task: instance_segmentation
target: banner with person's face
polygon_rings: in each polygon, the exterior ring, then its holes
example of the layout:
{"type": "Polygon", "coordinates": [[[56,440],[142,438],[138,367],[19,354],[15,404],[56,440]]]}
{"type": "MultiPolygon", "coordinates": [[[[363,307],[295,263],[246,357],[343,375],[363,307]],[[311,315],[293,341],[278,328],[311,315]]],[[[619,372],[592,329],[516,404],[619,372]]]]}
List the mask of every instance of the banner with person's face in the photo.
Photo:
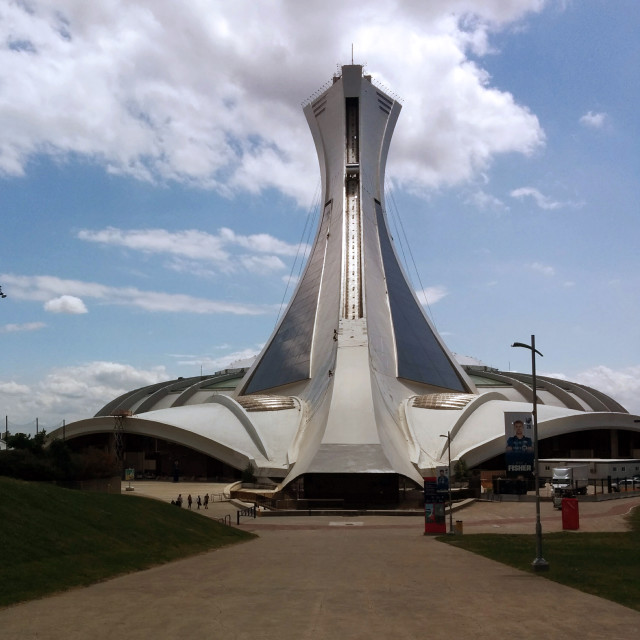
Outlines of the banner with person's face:
{"type": "Polygon", "coordinates": [[[436,468],[437,474],[436,478],[438,492],[449,492],[449,468],[444,466],[440,466],[436,468]]]}
{"type": "Polygon", "coordinates": [[[533,475],[534,465],[533,422],[532,413],[518,412],[505,412],[505,447],[506,469],[507,477],[527,477],[533,475]]]}

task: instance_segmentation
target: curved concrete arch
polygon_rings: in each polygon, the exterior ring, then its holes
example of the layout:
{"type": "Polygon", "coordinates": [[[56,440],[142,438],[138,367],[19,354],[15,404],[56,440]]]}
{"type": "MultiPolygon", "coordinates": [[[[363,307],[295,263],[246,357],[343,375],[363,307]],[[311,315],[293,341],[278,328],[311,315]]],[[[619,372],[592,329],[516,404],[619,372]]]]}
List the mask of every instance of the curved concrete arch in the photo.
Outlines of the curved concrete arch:
{"type": "Polygon", "coordinates": [[[158,390],[173,384],[176,380],[169,380],[139,388],[123,394],[106,405],[96,413],[95,417],[110,416],[116,411],[129,410],[142,398],[147,395],[154,393],[158,390]]]}
{"type": "MultiPolygon", "coordinates": [[[[125,434],[132,434],[163,439],[213,457],[234,468],[242,470],[250,463],[255,465],[259,462],[253,454],[237,447],[233,448],[225,444],[200,434],[189,428],[154,420],[148,417],[144,418],[134,416],[125,419],[123,429],[125,434]]],[[[101,433],[110,434],[114,432],[114,417],[100,417],[74,422],[64,428],[64,438],[68,439],[101,433]]],[[[63,437],[63,429],[59,428],[48,435],[50,439],[63,437]]],[[[147,415],[152,416],[153,412],[147,415]]]]}
{"type": "Polygon", "coordinates": [[[176,407],[184,406],[187,400],[190,398],[201,389],[201,387],[210,382],[209,380],[201,380],[192,385],[188,387],[180,394],[178,396],[171,406],[176,407]]]}
{"type": "MultiPolygon", "coordinates": [[[[545,389],[560,400],[568,407],[581,411],[586,410],[571,394],[581,399],[593,411],[609,411],[626,413],[626,409],[611,397],[595,389],[567,380],[561,380],[545,376],[537,375],[537,379],[545,384],[545,389]],[[565,386],[569,387],[570,391],[565,390],[565,386]]],[[[492,370],[481,370],[467,366],[467,370],[475,376],[482,377],[511,385],[515,389],[524,396],[527,401],[532,402],[531,374],[507,372],[492,370]]],[[[538,396],[538,404],[545,404],[543,399],[538,396]]]]}
{"type": "Polygon", "coordinates": [[[586,431],[603,429],[605,421],[607,428],[627,429],[640,432],[640,424],[635,423],[633,416],[626,414],[619,414],[608,412],[586,412],[578,416],[570,417],[566,416],[546,419],[539,424],[540,435],[542,439],[557,435],[560,435],[577,431],[586,431]]]}
{"type": "Polygon", "coordinates": [[[251,421],[243,407],[230,397],[222,395],[214,395],[207,399],[206,403],[215,404],[220,404],[229,410],[238,420],[242,425],[256,446],[267,460],[271,460],[269,455],[263,438],[255,425],[251,421]]]}
{"type": "MultiPolygon", "coordinates": [[[[508,400],[502,393],[493,391],[479,396],[474,400],[472,401],[461,411],[459,416],[450,430],[451,434],[452,444],[455,440],[455,436],[473,413],[486,403],[498,400],[499,401],[508,400]]],[[[443,458],[448,444],[445,443],[439,457],[443,458]]]]}
{"type": "MultiPolygon", "coordinates": [[[[512,387],[522,395],[525,401],[529,402],[533,402],[533,392],[531,387],[519,379],[514,377],[510,373],[491,371],[486,371],[478,372],[474,371],[474,374],[492,380],[502,382],[512,387]]],[[[542,404],[541,400],[538,397],[538,402],[542,404]]]]}
{"type": "Polygon", "coordinates": [[[112,416],[100,416],[72,422],[64,426],[51,431],[47,435],[48,442],[55,439],[72,439],[77,437],[102,433],[114,433],[115,418],[112,416]]]}
{"type": "Polygon", "coordinates": [[[571,386],[573,393],[581,399],[595,412],[608,411],[609,409],[606,403],[595,395],[591,390],[575,383],[574,382],[571,386]]]}
{"type": "Polygon", "coordinates": [[[171,406],[183,406],[187,399],[203,387],[213,383],[236,379],[240,380],[246,371],[245,367],[235,369],[227,369],[215,373],[211,375],[172,379],[132,390],[119,396],[104,406],[96,413],[96,417],[109,416],[118,411],[128,410],[138,414],[153,410],[162,399],[177,387],[187,387],[177,397],[171,406]]]}
{"type": "Polygon", "coordinates": [[[255,466],[256,462],[255,457],[247,451],[227,446],[220,442],[199,434],[191,430],[165,423],[160,423],[150,419],[136,417],[126,421],[125,433],[133,433],[146,436],[159,437],[189,448],[217,459],[234,468],[242,470],[250,463],[255,466]]]}
{"type": "Polygon", "coordinates": [[[460,446],[460,439],[459,434],[464,433],[463,427],[481,408],[490,415],[490,420],[478,420],[479,424],[473,428],[475,442],[481,441],[489,429],[493,430],[491,426],[497,419],[502,420],[499,408],[493,411],[497,402],[501,405],[511,403],[499,392],[491,392],[477,396],[462,409],[427,409],[412,406],[410,398],[402,403],[406,417],[409,430],[420,449],[418,467],[420,472],[424,473],[447,460],[447,440],[442,438],[450,431],[452,435],[452,460],[456,457],[456,451],[460,446]]]}
{"type": "Polygon", "coordinates": [[[551,378],[545,377],[540,377],[540,380],[543,380],[547,390],[562,402],[569,408],[579,411],[584,411],[584,409],[580,403],[569,393],[558,385],[556,381],[551,378]]]}
{"type": "MultiPolygon", "coordinates": [[[[605,429],[623,429],[640,432],[640,423],[636,422],[637,418],[629,414],[605,412],[577,412],[566,410],[560,415],[539,416],[538,427],[540,441],[554,436],[583,431],[605,429]]],[[[478,441],[478,445],[456,453],[455,460],[464,457],[469,467],[477,466],[483,462],[504,453],[505,442],[503,433],[494,431],[483,440],[478,441]]],[[[505,408],[501,407],[498,412],[503,413],[505,408]]]]}
{"type": "Polygon", "coordinates": [[[597,390],[587,386],[576,383],[572,383],[577,387],[589,393],[591,396],[596,398],[605,405],[605,410],[615,412],[628,413],[626,409],[611,397],[597,390]]]}
{"type": "Polygon", "coordinates": [[[401,403],[399,411],[399,420],[401,428],[406,432],[407,447],[409,451],[409,460],[417,469],[419,465],[421,451],[418,439],[407,414],[407,408],[410,404],[415,396],[412,396],[401,403]]]}
{"type": "Polygon", "coordinates": [[[164,398],[169,395],[174,385],[165,385],[150,395],[147,399],[142,401],[136,408],[136,413],[143,413],[151,410],[164,398]]]}
{"type": "MultiPolygon", "coordinates": [[[[245,370],[241,369],[233,373],[229,373],[215,374],[203,380],[199,380],[185,389],[176,399],[171,406],[176,407],[184,406],[189,399],[204,387],[210,385],[213,381],[220,382],[237,379],[239,382],[245,370]]],[[[216,393],[213,389],[211,391],[212,396],[216,393]]]]}

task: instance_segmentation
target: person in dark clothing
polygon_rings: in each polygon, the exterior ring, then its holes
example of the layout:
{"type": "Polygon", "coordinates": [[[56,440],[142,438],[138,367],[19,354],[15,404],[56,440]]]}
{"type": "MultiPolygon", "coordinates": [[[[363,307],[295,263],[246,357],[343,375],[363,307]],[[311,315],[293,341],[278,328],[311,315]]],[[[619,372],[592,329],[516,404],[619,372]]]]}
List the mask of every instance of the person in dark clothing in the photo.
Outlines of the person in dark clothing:
{"type": "Polygon", "coordinates": [[[448,491],[449,487],[449,481],[443,469],[441,469],[439,475],[437,479],[437,491],[448,491]]]}

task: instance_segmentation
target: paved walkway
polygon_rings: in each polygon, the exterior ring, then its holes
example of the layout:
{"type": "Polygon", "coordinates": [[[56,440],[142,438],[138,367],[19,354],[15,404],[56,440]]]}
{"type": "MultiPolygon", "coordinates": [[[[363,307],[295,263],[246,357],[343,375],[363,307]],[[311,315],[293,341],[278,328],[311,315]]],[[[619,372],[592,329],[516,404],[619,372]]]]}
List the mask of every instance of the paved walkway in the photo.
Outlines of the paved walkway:
{"type": "MultiPolygon", "coordinates": [[[[464,533],[533,533],[535,529],[535,504],[531,502],[477,502],[453,513],[453,521],[462,520],[464,533]]],[[[424,520],[422,515],[410,516],[342,518],[335,516],[302,516],[262,517],[255,520],[250,526],[257,532],[275,528],[302,529],[336,526],[336,522],[348,522],[356,519],[369,527],[405,527],[415,530],[423,530],[424,520]]],[[[640,496],[620,498],[619,494],[614,494],[615,499],[599,502],[579,502],[580,531],[627,531],[625,516],[634,506],[640,506],[640,496]]],[[[123,483],[123,491],[126,495],[151,497],[169,502],[181,493],[185,501],[188,494],[195,500],[198,495],[210,494],[221,495],[227,486],[223,484],[181,483],[146,481],[133,482],[134,492],[126,492],[127,483],[123,483]]],[[[541,501],[541,520],[544,533],[562,531],[562,512],[554,508],[550,501],[541,501]]],[[[215,518],[231,515],[235,524],[237,507],[229,502],[216,502],[209,505],[208,511],[201,508],[200,514],[215,518]]],[[[248,526],[248,518],[242,518],[243,527],[248,526]]],[[[197,510],[194,502],[192,510],[197,510]]]]}
{"type": "MultiPolygon", "coordinates": [[[[326,518],[244,519],[242,527],[259,533],[259,539],[29,603],[0,610],[0,637],[4,640],[30,640],[212,638],[240,640],[337,639],[491,638],[598,639],[628,639],[640,636],[640,613],[445,545],[423,535],[420,517],[326,518]]],[[[471,528],[510,531],[526,525],[534,504],[486,503],[472,506],[464,515],[465,532],[471,528]]],[[[601,504],[603,515],[585,513],[584,522],[624,521],[620,514],[613,512],[640,502],[637,498],[601,504]]],[[[550,530],[552,513],[543,519],[543,530],[550,530]]]]}

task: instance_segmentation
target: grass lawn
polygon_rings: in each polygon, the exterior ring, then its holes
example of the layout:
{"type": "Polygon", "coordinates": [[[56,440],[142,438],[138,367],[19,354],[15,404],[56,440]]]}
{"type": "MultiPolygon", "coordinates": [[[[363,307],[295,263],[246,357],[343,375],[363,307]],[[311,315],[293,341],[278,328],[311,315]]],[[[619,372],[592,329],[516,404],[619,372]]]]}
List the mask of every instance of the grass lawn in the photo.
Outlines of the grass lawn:
{"type": "Polygon", "coordinates": [[[42,483],[32,483],[0,477],[0,607],[78,586],[87,585],[121,574],[146,568],[234,543],[254,539],[254,535],[216,522],[199,514],[151,499],[69,490],[42,483]]]}
{"type": "MultiPolygon", "coordinates": [[[[627,533],[592,533],[570,532],[543,534],[542,545],[542,555],[549,564],[549,571],[540,573],[543,577],[597,596],[611,600],[630,608],[640,611],[640,515],[640,509],[635,509],[628,517],[632,529],[627,533]]],[[[533,572],[531,564],[536,554],[535,535],[476,534],[459,536],[442,536],[437,539],[525,571],[533,572]]]]}

